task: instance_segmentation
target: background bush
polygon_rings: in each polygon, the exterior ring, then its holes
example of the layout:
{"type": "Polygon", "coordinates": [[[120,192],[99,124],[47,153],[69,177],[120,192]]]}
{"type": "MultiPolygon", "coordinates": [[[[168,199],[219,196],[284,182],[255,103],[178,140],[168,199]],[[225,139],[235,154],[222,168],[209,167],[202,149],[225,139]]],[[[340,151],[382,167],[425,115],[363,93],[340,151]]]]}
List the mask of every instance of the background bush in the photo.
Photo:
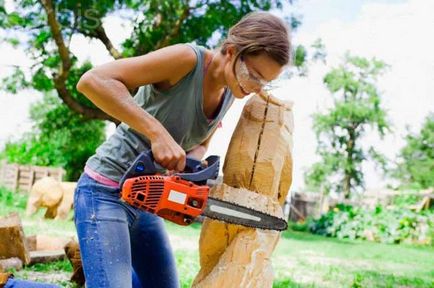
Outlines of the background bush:
{"type": "Polygon", "coordinates": [[[44,166],[63,167],[66,171],[66,180],[76,180],[82,172],[85,163],[90,156],[94,154],[96,149],[105,140],[105,125],[103,121],[87,121],[83,116],[76,113],[69,109],[55,96],[47,94],[41,101],[32,106],[31,111],[31,117],[34,123],[34,128],[32,131],[16,141],[9,141],[6,145],[4,150],[0,154],[0,158],[4,158],[11,163],[38,165],[44,166]]]}
{"type": "Polygon", "coordinates": [[[331,237],[355,239],[363,239],[385,243],[415,243],[428,245],[432,245],[432,241],[434,234],[434,210],[432,209],[417,212],[405,207],[393,206],[389,208],[384,208],[378,205],[375,210],[369,210],[362,208],[339,204],[335,208],[324,214],[318,219],[310,220],[309,225],[309,230],[313,233],[331,237]]]}

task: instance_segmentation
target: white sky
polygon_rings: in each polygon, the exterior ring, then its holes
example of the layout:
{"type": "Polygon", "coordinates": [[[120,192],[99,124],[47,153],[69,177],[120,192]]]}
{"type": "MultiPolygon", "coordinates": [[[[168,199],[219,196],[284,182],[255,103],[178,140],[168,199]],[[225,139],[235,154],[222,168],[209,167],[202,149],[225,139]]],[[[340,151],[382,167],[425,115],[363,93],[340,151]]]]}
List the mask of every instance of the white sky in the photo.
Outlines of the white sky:
{"type": "MultiPolygon", "coordinates": [[[[294,36],[294,42],[309,46],[316,38],[322,38],[328,54],[327,65],[319,64],[310,67],[309,76],[305,78],[294,78],[285,82],[274,94],[280,98],[294,101],[295,130],[294,139],[294,189],[301,189],[303,182],[303,170],[315,161],[315,151],[316,143],[311,127],[311,115],[316,111],[323,109],[330,100],[330,95],[322,83],[322,78],[330,69],[341,61],[345,52],[349,51],[354,55],[379,58],[392,66],[380,80],[378,85],[383,94],[383,102],[394,128],[394,133],[382,141],[369,134],[364,141],[375,146],[392,158],[403,144],[402,137],[405,133],[405,126],[409,125],[414,130],[419,128],[422,121],[429,111],[434,111],[434,35],[431,31],[434,27],[434,1],[419,0],[397,1],[360,1],[335,0],[331,1],[313,0],[297,1],[294,9],[303,16],[303,24],[294,36]]],[[[41,97],[38,93],[31,91],[24,91],[16,95],[8,95],[0,91],[0,149],[8,138],[18,137],[25,131],[30,129],[28,114],[29,105],[41,97]]],[[[210,147],[209,154],[218,154],[224,157],[227,146],[240,114],[244,101],[237,101],[223,122],[223,129],[219,129],[210,147]]],[[[111,60],[105,48],[97,42],[90,43],[84,37],[74,37],[70,48],[81,60],[90,58],[94,64],[100,64],[111,60]]],[[[5,44],[0,44],[0,78],[10,71],[10,65],[31,65],[22,51],[16,50],[5,44]]],[[[128,28],[123,28],[119,19],[111,17],[105,26],[110,37],[118,44],[128,33],[128,28]]],[[[385,184],[369,164],[366,168],[368,188],[376,188],[385,184]]],[[[7,7],[11,7],[10,1],[6,1],[7,7]]]]}

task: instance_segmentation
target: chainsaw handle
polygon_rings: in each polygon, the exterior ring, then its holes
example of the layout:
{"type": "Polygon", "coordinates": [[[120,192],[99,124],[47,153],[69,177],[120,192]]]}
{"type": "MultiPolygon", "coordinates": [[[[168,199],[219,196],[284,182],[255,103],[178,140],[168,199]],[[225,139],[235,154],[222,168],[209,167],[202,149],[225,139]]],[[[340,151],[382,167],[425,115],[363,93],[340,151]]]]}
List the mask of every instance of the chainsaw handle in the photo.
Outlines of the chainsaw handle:
{"type": "MultiPolygon", "coordinates": [[[[188,157],[186,159],[186,165],[185,172],[174,174],[186,180],[198,183],[206,184],[207,179],[216,179],[219,171],[219,156],[209,156],[206,160],[208,164],[205,168],[201,161],[188,157]]],[[[126,179],[146,175],[152,175],[165,170],[165,169],[155,162],[151,149],[148,150],[140,153],[136,158],[132,164],[127,170],[121,179],[120,184],[121,189],[126,179]]]]}
{"type": "Polygon", "coordinates": [[[175,175],[179,176],[184,179],[190,181],[200,184],[200,183],[205,184],[208,179],[216,179],[218,176],[220,160],[220,156],[213,155],[206,158],[207,166],[203,166],[202,162],[198,160],[191,158],[187,157],[186,164],[186,172],[176,173],[175,175]]]}
{"type": "Polygon", "coordinates": [[[144,175],[151,175],[155,174],[162,169],[157,169],[151,150],[146,150],[148,151],[141,152],[136,158],[124,174],[121,179],[119,183],[121,190],[124,183],[128,178],[136,177],[144,175]]]}

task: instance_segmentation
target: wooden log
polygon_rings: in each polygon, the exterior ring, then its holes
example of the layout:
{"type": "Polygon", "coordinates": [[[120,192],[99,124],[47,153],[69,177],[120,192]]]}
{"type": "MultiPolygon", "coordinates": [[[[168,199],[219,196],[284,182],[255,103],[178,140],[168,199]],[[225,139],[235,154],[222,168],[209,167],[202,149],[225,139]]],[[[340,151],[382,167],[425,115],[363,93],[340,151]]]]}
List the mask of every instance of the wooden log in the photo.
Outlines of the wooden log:
{"type": "Polygon", "coordinates": [[[73,273],[70,279],[71,281],[75,283],[80,287],[84,286],[85,284],[85,279],[82,265],[80,251],[78,242],[75,241],[75,240],[71,240],[65,247],[65,252],[73,268],[73,273]]]}
{"type": "Polygon", "coordinates": [[[7,258],[16,257],[20,259],[26,266],[30,261],[30,256],[26,245],[26,241],[20,219],[17,213],[12,213],[4,218],[0,219],[0,258],[3,259],[7,258]]]}
{"type": "Polygon", "coordinates": [[[13,269],[17,270],[17,271],[22,269],[23,267],[23,263],[20,258],[15,257],[11,257],[13,258],[1,259],[0,262],[0,271],[7,271],[13,269]]]}
{"type": "Polygon", "coordinates": [[[26,236],[26,244],[28,251],[33,251],[37,250],[37,235],[26,236]]]}
{"type": "Polygon", "coordinates": [[[64,250],[65,246],[74,238],[70,237],[62,237],[43,235],[37,235],[36,238],[37,239],[36,244],[36,250],[39,251],[47,251],[64,250]]]}
{"type": "MultiPolygon", "coordinates": [[[[213,196],[254,208],[281,217],[283,216],[282,208],[292,180],[292,160],[291,156],[292,142],[292,129],[293,125],[291,105],[270,97],[264,99],[255,95],[247,102],[231,140],[223,169],[224,177],[224,185],[219,185],[211,192],[213,196]],[[256,198],[251,195],[257,192],[256,198]]],[[[206,218],[202,228],[199,246],[201,269],[193,282],[193,287],[205,287],[209,288],[218,287],[272,287],[273,275],[270,258],[279,238],[280,232],[247,228],[211,220],[206,218]]]]}
{"type": "Polygon", "coordinates": [[[30,254],[31,259],[29,264],[32,265],[32,264],[41,263],[46,263],[63,260],[67,257],[66,256],[64,250],[52,250],[50,251],[31,251],[30,254]]]}

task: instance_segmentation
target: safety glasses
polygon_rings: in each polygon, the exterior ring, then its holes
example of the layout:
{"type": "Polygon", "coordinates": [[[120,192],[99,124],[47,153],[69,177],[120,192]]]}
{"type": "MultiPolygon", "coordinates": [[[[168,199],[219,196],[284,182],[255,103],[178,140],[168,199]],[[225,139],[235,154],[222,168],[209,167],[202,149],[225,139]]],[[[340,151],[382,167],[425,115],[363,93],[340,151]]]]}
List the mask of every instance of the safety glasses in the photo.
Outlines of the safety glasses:
{"type": "Polygon", "coordinates": [[[235,67],[236,77],[237,80],[242,89],[249,93],[258,92],[262,90],[264,91],[268,91],[275,87],[268,81],[261,79],[259,75],[257,77],[248,67],[243,56],[240,56],[235,67]]]}

